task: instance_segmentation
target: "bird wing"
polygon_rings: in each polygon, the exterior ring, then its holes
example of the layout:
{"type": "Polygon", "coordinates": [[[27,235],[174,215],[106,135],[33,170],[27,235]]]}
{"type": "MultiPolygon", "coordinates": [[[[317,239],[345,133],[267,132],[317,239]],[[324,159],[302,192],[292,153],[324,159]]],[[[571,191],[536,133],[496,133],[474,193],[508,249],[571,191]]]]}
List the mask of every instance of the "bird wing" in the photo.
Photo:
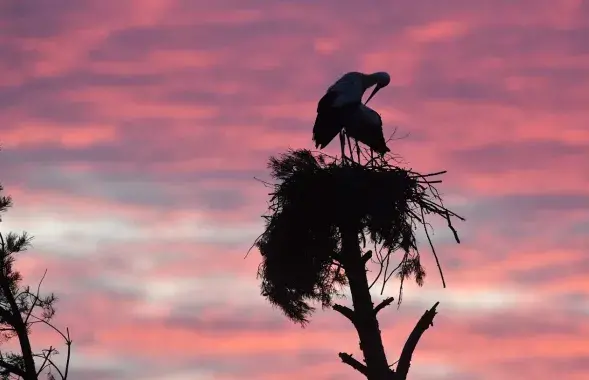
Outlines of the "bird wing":
{"type": "Polygon", "coordinates": [[[355,108],[355,110],[345,124],[346,132],[349,136],[366,145],[370,148],[379,153],[383,154],[391,150],[386,146],[382,125],[382,120],[380,116],[377,112],[363,104],[355,108]]]}
{"type": "Polygon", "coordinates": [[[337,96],[332,103],[332,107],[340,107],[362,102],[362,98],[364,91],[362,79],[364,74],[357,72],[350,72],[345,74],[339,79],[328,89],[328,93],[332,92],[337,94],[337,96]]]}
{"type": "Polygon", "coordinates": [[[329,91],[319,100],[317,110],[317,115],[313,129],[313,140],[318,148],[322,149],[330,143],[341,130],[344,126],[341,122],[341,111],[332,107],[333,101],[337,98],[338,94],[332,91],[329,91]]]}
{"type": "Polygon", "coordinates": [[[313,129],[313,140],[315,143],[316,148],[324,149],[337,135],[343,128],[343,124],[337,122],[336,118],[332,115],[319,113],[316,118],[315,123],[313,129]]]}

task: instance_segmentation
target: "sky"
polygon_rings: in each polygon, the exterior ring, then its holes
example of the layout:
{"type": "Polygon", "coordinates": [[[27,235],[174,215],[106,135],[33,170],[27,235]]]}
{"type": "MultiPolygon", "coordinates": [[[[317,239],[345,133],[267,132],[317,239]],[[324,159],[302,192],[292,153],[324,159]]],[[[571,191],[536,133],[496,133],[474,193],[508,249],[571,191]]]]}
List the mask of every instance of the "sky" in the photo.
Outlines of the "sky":
{"type": "MultiPolygon", "coordinates": [[[[346,71],[389,71],[392,83],[370,102],[383,117],[385,134],[398,133],[388,147],[404,158],[406,166],[421,172],[449,170],[440,186],[446,205],[468,220],[456,224],[463,243],[457,246],[441,222],[433,235],[448,287],[444,290],[425,241],[420,240],[428,276],[424,287],[407,286],[400,308],[392,307],[381,313],[381,328],[390,362],[396,361],[406,338],[423,311],[440,301],[434,327],[426,331],[416,350],[410,373],[411,380],[589,379],[589,108],[589,2],[580,0],[408,0],[386,1],[132,0],[116,1],[66,0],[42,1],[2,0],[0,8],[0,180],[16,204],[3,218],[0,231],[28,232],[35,236],[33,248],[20,256],[16,264],[28,284],[35,285],[47,269],[43,290],[58,294],[56,325],[69,328],[73,339],[72,378],[82,380],[122,379],[219,380],[361,379],[360,375],[339,361],[337,352],[359,353],[357,338],[348,321],[334,311],[319,309],[306,329],[293,324],[260,295],[256,274],[261,258],[257,251],[243,257],[262,230],[269,190],[253,178],[268,178],[267,159],[290,148],[312,148],[311,133],[317,102],[329,85],[346,71]]],[[[31,336],[35,347],[61,345],[58,335],[38,327],[31,336]]],[[[397,283],[386,291],[396,296],[397,283]]],[[[337,143],[326,152],[337,153],[337,143]]]]}

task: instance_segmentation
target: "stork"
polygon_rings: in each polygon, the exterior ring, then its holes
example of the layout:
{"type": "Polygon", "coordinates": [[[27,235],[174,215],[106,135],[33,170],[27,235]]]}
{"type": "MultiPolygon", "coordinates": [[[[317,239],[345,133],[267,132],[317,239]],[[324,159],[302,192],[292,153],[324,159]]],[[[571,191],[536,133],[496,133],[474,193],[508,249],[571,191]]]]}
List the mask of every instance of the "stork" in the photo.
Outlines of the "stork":
{"type": "Polygon", "coordinates": [[[390,151],[386,143],[383,132],[382,125],[383,125],[381,117],[378,113],[364,104],[360,104],[345,123],[346,134],[350,137],[354,138],[355,140],[364,144],[374,151],[382,155],[390,151]]]}
{"type": "MultiPolygon", "coordinates": [[[[340,132],[340,140],[343,154],[345,140],[341,132],[343,128],[354,130],[357,136],[362,136],[363,142],[381,140],[375,135],[380,128],[380,135],[383,141],[382,132],[382,122],[379,115],[380,127],[369,127],[361,133],[357,129],[349,126],[349,120],[355,120],[361,124],[372,125],[379,125],[374,116],[376,112],[367,107],[359,108],[362,104],[362,97],[368,88],[375,86],[374,90],[367,100],[366,104],[382,88],[387,86],[390,82],[390,75],[385,72],[378,72],[371,74],[366,74],[358,72],[349,72],[344,75],[330,87],[318,103],[317,114],[313,130],[313,138],[316,148],[324,149],[340,132]],[[364,115],[372,121],[361,122],[360,118],[364,115]]],[[[382,145],[372,149],[376,151],[383,151],[382,145]]]]}

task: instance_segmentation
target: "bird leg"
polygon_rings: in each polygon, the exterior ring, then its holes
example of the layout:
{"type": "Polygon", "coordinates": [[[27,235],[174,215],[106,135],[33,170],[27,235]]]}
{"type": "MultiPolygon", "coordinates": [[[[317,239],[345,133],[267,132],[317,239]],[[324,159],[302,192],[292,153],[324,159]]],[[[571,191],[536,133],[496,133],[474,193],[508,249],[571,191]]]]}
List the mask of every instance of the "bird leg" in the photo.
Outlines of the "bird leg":
{"type": "Polygon", "coordinates": [[[353,150],[351,141],[349,135],[346,133],[350,155],[350,158],[353,162],[353,150]]]}
{"type": "Polygon", "coordinates": [[[345,138],[342,130],[339,134],[340,138],[341,149],[342,157],[342,161],[344,161],[346,157],[345,154],[345,138]]]}

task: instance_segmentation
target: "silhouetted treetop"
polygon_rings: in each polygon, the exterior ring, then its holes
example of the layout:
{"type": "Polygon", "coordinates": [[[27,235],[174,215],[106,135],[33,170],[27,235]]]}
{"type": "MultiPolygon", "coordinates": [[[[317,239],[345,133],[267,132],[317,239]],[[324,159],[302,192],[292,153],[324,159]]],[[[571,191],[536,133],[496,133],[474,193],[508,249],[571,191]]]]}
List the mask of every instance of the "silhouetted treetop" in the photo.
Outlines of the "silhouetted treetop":
{"type": "Polygon", "coordinates": [[[254,242],[263,257],[258,273],[262,280],[261,292],[273,304],[280,307],[290,319],[304,325],[314,309],[308,302],[317,300],[324,307],[332,306],[332,297],[340,294],[340,290],[347,280],[341,268],[341,228],[352,229],[359,234],[366,247],[367,240],[382,247],[387,254],[400,250],[403,254],[398,274],[402,280],[413,275],[418,284],[422,285],[425,272],[421,264],[415,236],[417,224],[425,225],[425,214],[434,214],[445,217],[458,242],[458,237],[451,223],[451,217],[460,217],[443,207],[437,192],[430,178],[443,172],[424,175],[393,165],[384,158],[377,158],[364,165],[352,162],[346,162],[321,154],[314,155],[310,150],[292,150],[285,154],[270,158],[269,165],[275,184],[268,184],[272,189],[269,212],[265,217],[267,230],[254,242]]]}
{"type": "MultiPolygon", "coordinates": [[[[0,380],[7,380],[11,379],[38,380],[42,377],[51,380],[55,380],[57,375],[63,380],[67,380],[72,342],[69,336],[69,330],[63,333],[51,323],[55,313],[54,305],[58,298],[52,293],[44,296],[40,294],[41,281],[35,290],[27,285],[23,285],[21,273],[14,268],[15,257],[30,248],[32,237],[25,232],[18,234],[12,232],[4,233],[0,232],[0,345],[13,338],[17,338],[20,349],[17,353],[4,350],[0,350],[0,380]],[[65,368],[61,369],[54,363],[54,356],[59,352],[52,346],[39,352],[34,352],[30,340],[31,328],[37,324],[43,324],[57,332],[64,340],[67,347],[67,354],[65,368]]],[[[10,196],[0,196],[0,216],[12,206],[12,200],[10,196]]],[[[4,190],[0,184],[0,194],[4,190]]]]}

